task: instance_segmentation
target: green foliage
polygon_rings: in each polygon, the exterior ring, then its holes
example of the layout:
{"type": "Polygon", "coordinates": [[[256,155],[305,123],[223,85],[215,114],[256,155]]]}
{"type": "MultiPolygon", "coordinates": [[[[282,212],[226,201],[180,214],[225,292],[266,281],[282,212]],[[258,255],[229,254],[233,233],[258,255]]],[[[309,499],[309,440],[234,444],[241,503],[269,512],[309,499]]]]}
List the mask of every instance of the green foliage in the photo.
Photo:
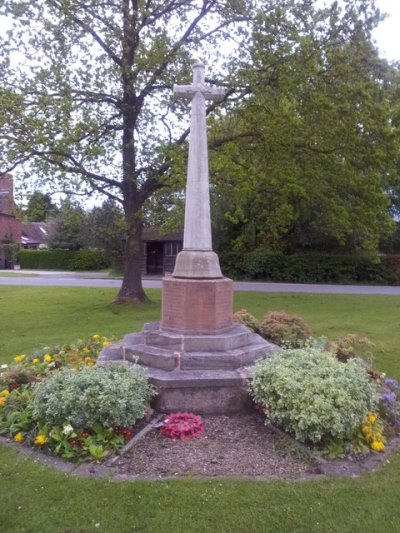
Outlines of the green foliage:
{"type": "Polygon", "coordinates": [[[319,9],[317,2],[283,1],[261,7],[254,20],[250,58],[242,61],[241,79],[248,89],[248,97],[235,105],[233,111],[213,123],[214,151],[209,158],[215,181],[213,200],[217,217],[215,224],[220,249],[246,253],[260,248],[291,253],[298,251],[321,250],[337,252],[342,250],[376,252],[380,239],[391,235],[394,229],[392,205],[398,200],[399,123],[398,114],[399,69],[380,59],[371,37],[372,29],[378,24],[379,16],[372,1],[348,2],[331,2],[329,7],[319,9]]]}
{"type": "Polygon", "coordinates": [[[20,249],[20,244],[16,242],[12,234],[6,234],[0,243],[0,252],[2,252],[6,261],[13,263],[16,263],[18,259],[18,253],[20,249]]]}
{"type": "Polygon", "coordinates": [[[250,313],[245,309],[241,309],[233,314],[233,320],[234,322],[243,324],[257,333],[259,330],[259,324],[257,319],[250,313]]]}
{"type": "Polygon", "coordinates": [[[109,267],[111,262],[105,251],[100,250],[86,249],[82,249],[71,253],[67,261],[67,270],[99,270],[109,267]]]}
{"type": "Polygon", "coordinates": [[[55,228],[48,241],[49,248],[74,250],[78,250],[85,245],[84,235],[87,222],[87,214],[81,206],[68,200],[64,200],[61,205],[55,220],[55,228]]]}
{"type": "Polygon", "coordinates": [[[83,249],[77,251],[65,250],[21,250],[18,254],[18,260],[22,269],[77,270],[100,270],[110,266],[110,261],[105,252],[101,250],[83,249]]]}
{"type": "Polygon", "coordinates": [[[2,248],[4,256],[6,260],[15,263],[18,259],[18,253],[20,249],[20,245],[14,242],[15,243],[8,243],[0,244],[0,248],[2,248]]]}
{"type": "Polygon", "coordinates": [[[50,217],[54,217],[57,213],[58,210],[56,205],[53,203],[49,194],[46,194],[39,191],[35,191],[29,198],[26,208],[24,211],[24,215],[29,222],[42,222],[46,221],[50,217]]]}
{"type": "Polygon", "coordinates": [[[115,267],[121,267],[123,260],[123,253],[125,238],[126,225],[122,210],[115,201],[109,199],[100,206],[92,209],[88,214],[86,229],[86,242],[87,246],[104,250],[112,262],[115,267]]]}
{"type": "Polygon", "coordinates": [[[61,425],[66,421],[73,426],[84,428],[92,427],[96,423],[101,423],[104,427],[129,426],[143,416],[148,402],[154,394],[152,387],[148,384],[147,377],[139,367],[122,364],[111,364],[104,367],[85,367],[79,372],[67,369],[62,369],[49,379],[37,385],[34,391],[34,417],[54,425],[61,425]]]}
{"type": "Polygon", "coordinates": [[[301,317],[297,315],[292,315],[282,311],[271,311],[263,318],[259,325],[260,334],[267,340],[279,346],[289,346],[293,348],[298,348],[304,346],[305,342],[311,335],[311,331],[309,327],[301,317]]]}
{"type": "Polygon", "coordinates": [[[341,363],[329,353],[310,346],[300,349],[284,350],[274,357],[257,362],[251,387],[253,399],[264,408],[267,419],[294,434],[296,439],[305,442],[329,442],[335,439],[352,439],[369,412],[377,406],[378,400],[376,385],[371,382],[363,365],[356,360],[351,360],[346,363],[341,363]]]}
{"type": "Polygon", "coordinates": [[[259,250],[246,253],[240,253],[231,251],[221,253],[221,264],[224,271],[234,277],[238,278],[300,283],[350,283],[357,282],[366,283],[395,284],[400,282],[400,267],[399,256],[387,256],[379,257],[375,255],[357,254],[324,254],[320,253],[294,254],[288,255],[278,252],[259,250]]]}
{"type": "Polygon", "coordinates": [[[369,351],[374,345],[368,338],[353,334],[347,334],[334,341],[328,341],[325,346],[325,350],[332,352],[340,361],[345,362],[349,359],[355,357],[361,357],[364,359],[370,360],[372,356],[369,351]]]}

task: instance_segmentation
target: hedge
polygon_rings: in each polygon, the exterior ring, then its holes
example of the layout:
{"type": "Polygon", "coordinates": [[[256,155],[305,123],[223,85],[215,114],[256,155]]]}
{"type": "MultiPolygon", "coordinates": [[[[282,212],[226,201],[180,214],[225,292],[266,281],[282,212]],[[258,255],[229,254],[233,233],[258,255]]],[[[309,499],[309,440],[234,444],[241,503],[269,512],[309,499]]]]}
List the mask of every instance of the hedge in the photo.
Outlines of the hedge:
{"type": "Polygon", "coordinates": [[[280,282],[311,283],[355,283],[400,284],[400,256],[376,256],[364,254],[321,254],[315,253],[286,255],[282,253],[277,253],[265,251],[256,251],[240,256],[232,252],[221,253],[221,265],[225,274],[234,278],[280,282]]]}
{"type": "Polygon", "coordinates": [[[110,260],[107,256],[104,251],[95,249],[83,249],[76,251],[53,249],[51,250],[21,250],[18,254],[18,261],[22,269],[68,270],[98,270],[110,267],[110,260]]]}

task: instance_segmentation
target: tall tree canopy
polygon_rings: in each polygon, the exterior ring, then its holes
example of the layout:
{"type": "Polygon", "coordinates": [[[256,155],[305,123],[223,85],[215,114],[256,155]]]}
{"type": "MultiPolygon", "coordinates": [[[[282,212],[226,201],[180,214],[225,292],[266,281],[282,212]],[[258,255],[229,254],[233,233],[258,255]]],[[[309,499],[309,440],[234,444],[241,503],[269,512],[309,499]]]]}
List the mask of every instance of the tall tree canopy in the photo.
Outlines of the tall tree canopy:
{"type": "Polygon", "coordinates": [[[391,205],[398,205],[399,175],[399,131],[397,117],[398,70],[380,59],[372,41],[371,32],[381,18],[371,0],[335,2],[328,8],[317,9],[310,1],[276,2],[275,9],[259,13],[256,18],[245,64],[240,64],[243,81],[248,83],[248,96],[228,116],[216,121],[213,128],[215,151],[211,160],[215,178],[214,199],[219,240],[241,252],[259,248],[288,251],[303,250],[359,250],[376,251],[380,238],[390,234],[394,227],[391,205]]]}
{"type": "Polygon", "coordinates": [[[244,29],[237,24],[247,18],[245,0],[102,0],[58,0],[3,0],[0,12],[14,22],[12,29],[0,38],[2,86],[0,90],[0,105],[2,109],[0,120],[0,171],[10,170],[24,163],[34,165],[39,174],[63,187],[67,191],[79,193],[97,191],[122,204],[125,218],[126,232],[124,256],[124,277],[119,299],[146,300],[141,282],[143,204],[168,178],[171,148],[184,143],[188,132],[181,127],[173,128],[173,120],[177,123],[182,105],[177,103],[173,119],[170,110],[172,84],[188,80],[191,75],[190,65],[198,53],[211,65],[216,61],[217,43],[230,40],[236,50],[244,29]]]}

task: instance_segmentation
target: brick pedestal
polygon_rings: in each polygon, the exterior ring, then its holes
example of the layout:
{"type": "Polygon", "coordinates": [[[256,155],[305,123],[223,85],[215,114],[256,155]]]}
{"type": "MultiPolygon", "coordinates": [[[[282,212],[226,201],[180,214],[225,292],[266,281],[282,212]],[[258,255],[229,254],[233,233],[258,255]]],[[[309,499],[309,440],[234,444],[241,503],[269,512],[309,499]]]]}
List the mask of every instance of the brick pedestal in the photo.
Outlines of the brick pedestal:
{"type": "Polygon", "coordinates": [[[167,277],[163,279],[162,315],[161,322],[162,329],[191,333],[212,333],[228,327],[232,325],[233,294],[233,281],[227,278],[213,279],[190,279],[167,277]]]}
{"type": "Polygon", "coordinates": [[[251,403],[248,391],[248,382],[251,377],[251,367],[258,359],[272,356],[277,348],[243,325],[233,323],[232,311],[233,305],[233,281],[227,278],[197,279],[168,277],[163,279],[162,321],[146,324],[141,332],[128,334],[118,343],[104,347],[97,361],[99,365],[121,361],[130,364],[137,362],[146,369],[150,381],[157,389],[157,396],[154,401],[154,407],[161,412],[191,411],[202,414],[227,414],[246,410],[251,403]]]}

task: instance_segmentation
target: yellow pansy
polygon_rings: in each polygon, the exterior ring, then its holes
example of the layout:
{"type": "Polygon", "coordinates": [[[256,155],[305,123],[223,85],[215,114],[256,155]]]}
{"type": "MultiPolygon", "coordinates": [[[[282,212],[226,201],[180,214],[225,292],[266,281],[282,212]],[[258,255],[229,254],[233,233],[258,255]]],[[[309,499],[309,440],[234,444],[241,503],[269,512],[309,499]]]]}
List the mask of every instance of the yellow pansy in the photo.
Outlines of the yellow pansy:
{"type": "Polygon", "coordinates": [[[38,435],[35,439],[35,444],[40,445],[40,446],[45,444],[48,440],[46,436],[44,435],[38,435]]]}
{"type": "Polygon", "coordinates": [[[52,360],[52,356],[49,354],[45,354],[43,358],[43,361],[48,362],[50,362],[52,360]]]}
{"type": "Polygon", "coordinates": [[[378,440],[374,440],[371,444],[371,448],[375,451],[379,452],[384,450],[385,446],[383,442],[378,440]]]}
{"type": "Polygon", "coordinates": [[[371,430],[369,426],[368,425],[364,425],[361,430],[363,435],[368,438],[369,437],[371,436],[371,430]]]}
{"type": "Polygon", "coordinates": [[[23,362],[25,360],[26,356],[25,354],[22,354],[17,356],[13,359],[18,363],[23,362]]]}
{"type": "Polygon", "coordinates": [[[32,361],[33,364],[36,364],[40,362],[39,358],[34,358],[32,361]]]}
{"type": "Polygon", "coordinates": [[[5,389],[0,392],[0,396],[9,396],[10,393],[8,389],[5,389]]]}
{"type": "Polygon", "coordinates": [[[93,334],[93,339],[97,339],[96,340],[100,338],[100,335],[96,334],[94,336],[93,334]]]}
{"type": "Polygon", "coordinates": [[[103,347],[105,347],[111,345],[111,343],[112,342],[106,341],[102,343],[103,347]]]}
{"type": "Polygon", "coordinates": [[[23,434],[21,433],[23,432],[19,432],[14,436],[14,440],[17,442],[23,442],[24,438],[23,434]]]}
{"type": "Polygon", "coordinates": [[[7,400],[4,396],[2,397],[0,397],[0,407],[4,406],[6,404],[7,400]]]}
{"type": "Polygon", "coordinates": [[[377,415],[374,413],[369,413],[368,416],[368,421],[372,424],[374,424],[377,418],[377,415]]]}

